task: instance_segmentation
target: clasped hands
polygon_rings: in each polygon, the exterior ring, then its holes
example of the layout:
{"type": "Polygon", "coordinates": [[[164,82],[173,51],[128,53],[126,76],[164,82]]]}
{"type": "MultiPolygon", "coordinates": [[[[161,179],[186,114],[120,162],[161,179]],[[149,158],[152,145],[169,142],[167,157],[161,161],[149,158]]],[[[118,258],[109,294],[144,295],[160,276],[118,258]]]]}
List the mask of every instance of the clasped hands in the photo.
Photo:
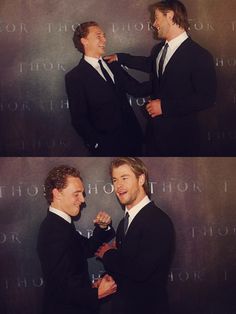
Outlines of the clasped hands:
{"type": "Polygon", "coordinates": [[[105,229],[111,224],[111,218],[106,212],[102,211],[100,211],[97,215],[95,219],[94,218],[93,223],[98,225],[100,228],[105,229]]]}
{"type": "Polygon", "coordinates": [[[117,287],[116,283],[112,277],[110,275],[106,274],[103,278],[100,278],[93,283],[92,287],[98,289],[98,299],[104,298],[105,297],[116,292],[117,291],[117,287]]]}
{"type": "MultiPolygon", "coordinates": [[[[162,115],[161,101],[160,99],[156,99],[154,100],[149,100],[146,106],[146,109],[148,113],[152,118],[162,115]]],[[[105,56],[104,58],[108,63],[112,63],[113,62],[118,61],[118,59],[117,54],[113,54],[111,55],[105,56]]]]}
{"type": "Polygon", "coordinates": [[[114,241],[111,243],[102,243],[104,244],[100,246],[95,254],[95,256],[100,258],[102,259],[105,253],[109,250],[113,249],[117,249],[116,242],[114,241]]]}

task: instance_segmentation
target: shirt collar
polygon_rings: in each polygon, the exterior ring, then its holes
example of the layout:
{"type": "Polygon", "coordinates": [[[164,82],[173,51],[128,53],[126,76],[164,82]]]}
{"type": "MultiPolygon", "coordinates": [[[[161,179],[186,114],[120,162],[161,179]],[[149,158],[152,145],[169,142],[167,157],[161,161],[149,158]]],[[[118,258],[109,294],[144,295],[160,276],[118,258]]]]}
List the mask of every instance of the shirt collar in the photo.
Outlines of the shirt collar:
{"type": "Polygon", "coordinates": [[[99,65],[98,62],[98,61],[103,59],[102,58],[101,56],[98,60],[98,58],[90,57],[85,55],[84,58],[84,60],[88,62],[88,63],[94,67],[97,67],[99,65]]]}
{"type": "Polygon", "coordinates": [[[175,49],[181,45],[188,37],[187,33],[185,32],[182,33],[173,39],[168,42],[169,41],[166,41],[171,49],[175,49]]]}
{"type": "Polygon", "coordinates": [[[71,217],[66,213],[51,206],[49,207],[49,211],[59,216],[65,220],[69,223],[73,222],[72,221],[71,217]]]}
{"type": "Polygon", "coordinates": [[[131,222],[133,218],[137,215],[140,210],[150,202],[151,202],[151,201],[147,195],[141,200],[141,201],[130,209],[128,210],[126,206],[125,211],[125,215],[127,211],[129,214],[129,215],[131,222]]]}

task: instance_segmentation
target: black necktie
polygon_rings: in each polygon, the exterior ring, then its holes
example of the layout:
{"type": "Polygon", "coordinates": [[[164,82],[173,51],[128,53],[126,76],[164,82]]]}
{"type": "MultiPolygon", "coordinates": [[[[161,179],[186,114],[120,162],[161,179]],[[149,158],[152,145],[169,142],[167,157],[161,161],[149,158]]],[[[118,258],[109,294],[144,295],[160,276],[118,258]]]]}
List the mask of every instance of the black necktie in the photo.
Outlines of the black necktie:
{"type": "Polygon", "coordinates": [[[75,231],[76,233],[76,228],[73,221],[71,223],[71,227],[74,233],[75,231]]]}
{"type": "Polygon", "coordinates": [[[166,43],[163,50],[161,57],[159,61],[159,66],[158,73],[159,79],[161,79],[163,72],[163,68],[164,62],[166,55],[168,47],[168,43],[166,43]]]}
{"type": "Polygon", "coordinates": [[[124,218],[124,234],[125,236],[128,229],[129,219],[129,214],[127,211],[126,214],[124,218]]]}
{"type": "Polygon", "coordinates": [[[114,84],[111,77],[110,76],[105,68],[104,68],[101,60],[98,61],[98,62],[100,66],[102,72],[107,82],[113,85],[114,85],[114,84]]]}

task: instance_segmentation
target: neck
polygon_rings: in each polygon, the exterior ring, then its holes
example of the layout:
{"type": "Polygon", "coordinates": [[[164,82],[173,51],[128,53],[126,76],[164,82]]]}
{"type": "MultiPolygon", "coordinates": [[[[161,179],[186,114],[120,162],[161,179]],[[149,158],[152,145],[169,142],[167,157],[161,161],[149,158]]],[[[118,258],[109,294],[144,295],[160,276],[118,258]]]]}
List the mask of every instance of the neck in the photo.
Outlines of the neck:
{"type": "Polygon", "coordinates": [[[85,56],[94,58],[99,59],[103,56],[100,54],[96,54],[88,52],[85,52],[85,56]]]}
{"type": "Polygon", "coordinates": [[[53,201],[50,205],[52,207],[63,212],[63,211],[60,207],[59,203],[57,201],[53,201]]]}
{"type": "Polygon", "coordinates": [[[168,41],[172,41],[171,40],[179,36],[180,35],[186,31],[184,29],[179,27],[178,25],[174,24],[169,33],[166,37],[167,42],[168,41]]]}
{"type": "Polygon", "coordinates": [[[125,205],[127,206],[125,207],[129,210],[135,206],[139,203],[144,199],[145,196],[146,198],[146,193],[144,192],[140,194],[132,204],[125,205]]]}

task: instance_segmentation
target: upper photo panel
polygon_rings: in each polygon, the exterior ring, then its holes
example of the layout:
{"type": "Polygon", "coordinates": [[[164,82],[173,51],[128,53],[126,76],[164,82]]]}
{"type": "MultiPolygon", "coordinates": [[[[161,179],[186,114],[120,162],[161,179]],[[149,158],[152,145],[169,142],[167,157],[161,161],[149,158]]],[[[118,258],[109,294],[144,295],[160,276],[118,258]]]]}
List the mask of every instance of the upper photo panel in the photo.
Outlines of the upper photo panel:
{"type": "Polygon", "coordinates": [[[210,0],[169,0],[156,2],[149,0],[121,0],[117,1],[103,0],[61,0],[49,1],[43,0],[7,1],[3,0],[0,4],[0,37],[1,51],[0,66],[1,70],[0,83],[0,156],[62,156],[228,156],[236,156],[236,48],[235,44],[236,24],[235,18],[236,4],[235,0],[216,1],[210,0]]]}

